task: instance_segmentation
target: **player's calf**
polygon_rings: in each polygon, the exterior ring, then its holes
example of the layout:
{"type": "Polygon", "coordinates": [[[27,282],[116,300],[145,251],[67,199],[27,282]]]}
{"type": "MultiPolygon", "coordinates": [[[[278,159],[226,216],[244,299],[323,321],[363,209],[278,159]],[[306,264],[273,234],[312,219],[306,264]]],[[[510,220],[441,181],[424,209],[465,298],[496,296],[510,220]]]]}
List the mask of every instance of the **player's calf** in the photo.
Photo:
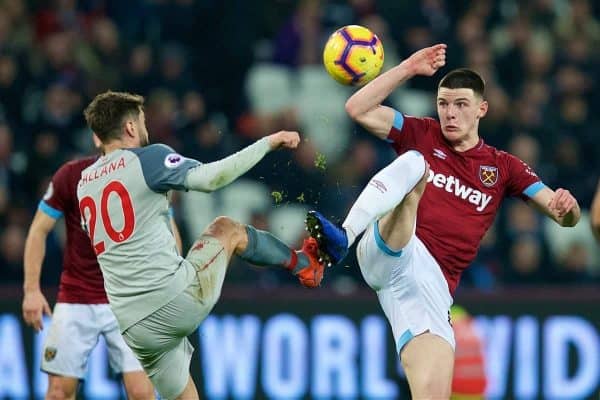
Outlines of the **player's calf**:
{"type": "Polygon", "coordinates": [[[254,265],[287,269],[300,279],[301,284],[307,287],[318,287],[322,281],[324,265],[319,261],[317,251],[318,245],[314,240],[306,239],[301,251],[296,251],[269,232],[257,229],[249,225],[243,225],[225,217],[219,217],[205,233],[219,238],[223,245],[231,247],[236,255],[254,265]]]}

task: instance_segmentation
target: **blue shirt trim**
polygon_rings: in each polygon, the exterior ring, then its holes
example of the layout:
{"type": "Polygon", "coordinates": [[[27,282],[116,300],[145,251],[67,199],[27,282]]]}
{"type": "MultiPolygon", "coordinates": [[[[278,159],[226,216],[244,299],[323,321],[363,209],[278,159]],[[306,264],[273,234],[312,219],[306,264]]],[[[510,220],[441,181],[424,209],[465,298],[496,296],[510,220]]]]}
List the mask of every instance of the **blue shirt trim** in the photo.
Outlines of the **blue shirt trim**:
{"type": "Polygon", "coordinates": [[[547,187],[543,182],[539,181],[532,184],[526,188],[523,192],[523,194],[530,198],[532,198],[541,190],[546,187],[547,187]]]}
{"type": "Polygon", "coordinates": [[[394,110],[395,114],[394,117],[393,126],[398,130],[402,130],[404,119],[403,114],[396,110],[394,110]]]}
{"type": "Polygon", "coordinates": [[[379,225],[377,220],[375,223],[374,231],[375,239],[376,243],[380,250],[381,250],[388,255],[395,257],[397,257],[401,256],[403,250],[395,251],[391,249],[390,249],[381,236],[379,232],[379,225]]]}
{"type": "Polygon", "coordinates": [[[169,212],[169,216],[172,218],[174,218],[175,213],[173,207],[169,207],[168,212],[169,212]]]}
{"type": "Polygon", "coordinates": [[[397,353],[399,354],[402,349],[414,336],[410,331],[411,330],[406,330],[400,337],[396,345],[397,345],[397,353]]]}
{"type": "Polygon", "coordinates": [[[41,200],[38,205],[38,209],[54,219],[59,219],[64,215],[61,211],[56,209],[52,207],[43,200],[41,200]]]}

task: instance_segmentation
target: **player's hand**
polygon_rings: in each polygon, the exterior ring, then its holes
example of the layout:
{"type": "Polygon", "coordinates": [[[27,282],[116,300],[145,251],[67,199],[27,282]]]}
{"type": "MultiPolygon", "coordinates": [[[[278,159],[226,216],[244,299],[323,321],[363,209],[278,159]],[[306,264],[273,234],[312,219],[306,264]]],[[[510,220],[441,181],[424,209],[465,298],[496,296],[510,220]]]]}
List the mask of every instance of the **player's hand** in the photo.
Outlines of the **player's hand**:
{"type": "Polygon", "coordinates": [[[43,314],[51,315],[51,309],[46,299],[40,290],[35,290],[31,291],[26,291],[24,297],[22,306],[23,318],[27,325],[32,326],[36,332],[43,330],[43,314]]]}
{"type": "Polygon", "coordinates": [[[411,70],[414,75],[432,76],[437,70],[445,65],[446,61],[446,44],[436,44],[436,45],[419,50],[414,53],[407,59],[403,63],[411,70]]]}
{"type": "Polygon", "coordinates": [[[548,203],[548,207],[552,213],[556,215],[561,218],[570,212],[577,206],[577,202],[574,196],[566,189],[558,188],[555,192],[553,196],[548,203]]]}
{"type": "Polygon", "coordinates": [[[268,138],[272,149],[284,148],[295,149],[300,142],[300,137],[298,132],[294,131],[285,131],[283,130],[276,133],[269,135],[268,138]]]}

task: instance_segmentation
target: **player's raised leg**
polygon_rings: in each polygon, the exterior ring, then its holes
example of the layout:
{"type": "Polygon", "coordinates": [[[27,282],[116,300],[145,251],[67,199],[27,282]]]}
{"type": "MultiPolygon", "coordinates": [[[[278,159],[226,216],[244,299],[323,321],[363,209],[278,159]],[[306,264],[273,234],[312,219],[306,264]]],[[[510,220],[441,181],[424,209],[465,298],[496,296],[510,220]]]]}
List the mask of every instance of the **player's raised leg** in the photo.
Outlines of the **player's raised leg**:
{"type": "Polygon", "coordinates": [[[419,182],[427,177],[427,167],[425,159],[419,152],[411,150],[399,156],[390,164],[374,175],[356,200],[342,225],[343,230],[337,227],[316,211],[310,211],[307,216],[307,228],[311,236],[315,238],[319,244],[320,254],[328,264],[338,264],[345,256],[349,248],[360,234],[372,223],[379,218],[385,215],[402,203],[406,196],[413,191],[419,182]]]}
{"type": "MultiPolygon", "coordinates": [[[[410,386],[412,397],[416,399],[448,399],[451,393],[451,383],[454,361],[454,351],[452,346],[447,340],[436,334],[426,331],[409,340],[402,348],[399,355],[410,386]]],[[[394,210],[383,217],[378,224],[379,236],[388,248],[394,252],[403,250],[414,234],[418,205],[426,186],[426,174],[417,185],[394,210]]],[[[368,267],[363,269],[363,274],[369,274],[368,267]]],[[[444,319],[446,315],[441,315],[440,318],[444,319]]]]}
{"type": "MultiPolygon", "coordinates": [[[[448,399],[451,393],[451,383],[454,361],[454,351],[451,344],[445,339],[436,334],[426,331],[409,340],[402,348],[399,355],[410,386],[412,397],[416,399],[448,399]]],[[[382,218],[378,223],[379,236],[388,248],[394,252],[404,249],[413,236],[419,202],[426,187],[427,175],[426,173],[421,180],[396,208],[382,218]]],[[[363,274],[369,274],[368,267],[363,269],[363,274]]],[[[446,316],[441,315],[442,320],[446,316]]]]}
{"type": "Polygon", "coordinates": [[[304,286],[311,287],[319,286],[323,276],[324,265],[317,260],[317,244],[315,240],[310,238],[305,240],[301,251],[296,251],[290,248],[278,238],[268,232],[257,229],[249,225],[242,224],[228,217],[221,216],[215,219],[207,228],[203,234],[217,238],[223,246],[227,254],[228,259],[234,254],[255,265],[285,268],[294,274],[304,286]]]}

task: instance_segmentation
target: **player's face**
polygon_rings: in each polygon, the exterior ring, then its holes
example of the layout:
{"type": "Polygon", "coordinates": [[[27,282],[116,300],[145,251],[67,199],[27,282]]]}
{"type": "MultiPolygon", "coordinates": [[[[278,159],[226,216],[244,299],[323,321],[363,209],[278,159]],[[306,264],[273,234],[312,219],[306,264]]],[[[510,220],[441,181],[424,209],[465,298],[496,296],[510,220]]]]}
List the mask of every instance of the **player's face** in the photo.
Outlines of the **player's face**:
{"type": "Polygon", "coordinates": [[[438,89],[437,102],[437,109],[442,131],[446,139],[451,143],[462,142],[469,139],[478,138],[478,123],[480,118],[484,116],[487,110],[487,103],[479,96],[474,93],[472,89],[463,88],[457,89],[451,89],[442,87],[438,89]]]}
{"type": "Polygon", "coordinates": [[[143,147],[149,144],[149,135],[146,127],[145,120],[145,114],[143,110],[141,110],[139,114],[138,119],[137,126],[139,134],[140,147],[143,147]]]}

